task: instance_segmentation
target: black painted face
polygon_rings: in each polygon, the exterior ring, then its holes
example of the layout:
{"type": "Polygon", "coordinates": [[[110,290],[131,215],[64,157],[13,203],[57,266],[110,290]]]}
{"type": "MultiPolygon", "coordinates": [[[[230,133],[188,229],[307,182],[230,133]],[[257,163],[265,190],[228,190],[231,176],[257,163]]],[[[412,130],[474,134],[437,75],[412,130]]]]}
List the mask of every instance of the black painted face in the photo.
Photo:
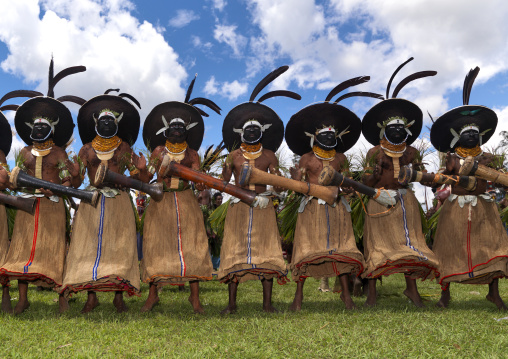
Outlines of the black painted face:
{"type": "Polygon", "coordinates": [[[114,118],[110,116],[102,116],[97,122],[97,133],[101,136],[107,138],[114,136],[117,132],[118,126],[115,122],[114,118]]]}
{"type": "Polygon", "coordinates": [[[169,125],[169,128],[164,131],[164,136],[172,143],[181,143],[185,141],[187,136],[187,132],[186,128],[184,124],[180,122],[174,122],[169,125]]]}
{"type": "Polygon", "coordinates": [[[30,136],[32,140],[39,142],[41,142],[47,140],[47,139],[52,137],[51,128],[48,124],[44,123],[36,123],[34,125],[30,136]]]}
{"type": "Polygon", "coordinates": [[[468,130],[463,132],[460,136],[459,141],[458,141],[461,147],[466,148],[473,148],[479,144],[479,133],[475,130],[468,130]]]}
{"type": "Polygon", "coordinates": [[[385,133],[385,137],[392,143],[397,144],[402,143],[405,139],[407,135],[407,133],[405,130],[404,125],[400,124],[394,124],[386,126],[385,133]]]}
{"type": "Polygon", "coordinates": [[[248,125],[244,130],[243,137],[245,142],[249,144],[255,144],[259,143],[262,137],[261,127],[254,125],[248,125]]]}
{"type": "Polygon", "coordinates": [[[335,132],[333,131],[327,131],[325,132],[319,133],[316,137],[316,145],[321,148],[327,150],[328,150],[335,147],[337,143],[337,140],[335,136],[335,132]]]}

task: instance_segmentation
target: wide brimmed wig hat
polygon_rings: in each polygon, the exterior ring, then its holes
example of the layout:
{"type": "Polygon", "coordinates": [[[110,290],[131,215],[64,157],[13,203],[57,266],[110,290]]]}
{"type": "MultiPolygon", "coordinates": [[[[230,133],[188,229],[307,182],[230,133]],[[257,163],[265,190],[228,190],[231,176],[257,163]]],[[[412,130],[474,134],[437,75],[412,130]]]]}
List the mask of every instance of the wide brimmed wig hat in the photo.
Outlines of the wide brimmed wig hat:
{"type": "Polygon", "coordinates": [[[104,94],[94,97],[89,100],[80,108],[77,119],[79,133],[83,144],[91,142],[96,136],[96,122],[101,115],[108,114],[114,118],[118,128],[116,135],[129,144],[133,145],[138,137],[140,124],[140,116],[138,111],[133,104],[125,99],[129,99],[141,109],[139,102],[132,96],[126,93],[121,93],[117,95],[109,95],[111,91],[119,92],[119,89],[108,89],[104,94]]]}
{"type": "Polygon", "coordinates": [[[270,98],[280,96],[301,100],[301,96],[293,92],[284,90],[277,90],[269,92],[259,98],[258,101],[254,102],[257,95],[270,83],[282,74],[288,70],[289,66],[281,66],[263,78],[254,89],[250,97],[249,102],[238,105],[231,110],[227,115],[224,121],[222,129],[223,140],[225,145],[229,152],[231,152],[239,147],[242,142],[242,136],[245,124],[249,121],[257,122],[261,127],[262,134],[261,143],[263,147],[274,152],[280,147],[284,137],[284,125],[282,121],[275,111],[260,102],[270,98]]]}
{"type": "Polygon", "coordinates": [[[471,69],[465,78],[463,89],[463,106],[455,108],[445,113],[434,122],[431,128],[430,137],[431,143],[438,151],[443,152],[453,151],[459,144],[459,138],[462,130],[474,129],[479,132],[480,146],[488,141],[495,132],[498,120],[496,113],[492,110],[486,107],[477,105],[469,105],[469,100],[472,87],[475,80],[481,68],[477,67],[475,69],[471,69]]]}
{"type": "Polygon", "coordinates": [[[343,82],[330,91],[324,102],[310,105],[293,115],[286,126],[285,138],[289,148],[296,154],[301,156],[306,153],[310,152],[315,142],[315,138],[319,131],[323,131],[329,129],[334,131],[337,139],[337,144],[334,149],[338,152],[343,153],[350,149],[358,140],[361,134],[362,125],[360,118],[350,110],[343,106],[338,104],[341,100],[355,96],[360,96],[377,98],[382,100],[383,96],[378,94],[367,92],[352,92],[342,95],[336,101],[331,102],[334,96],[348,88],[371,80],[369,76],[360,76],[343,82]]]}
{"type": "Polygon", "coordinates": [[[398,120],[404,124],[407,134],[406,144],[409,145],[415,141],[421,132],[423,120],[423,114],[420,108],[415,104],[410,101],[404,99],[396,98],[401,89],[410,82],[417,79],[430,76],[434,76],[438,73],[435,71],[423,71],[415,73],[406,77],[397,85],[390,98],[389,94],[392,81],[401,68],[414,59],[412,57],[399,66],[392,75],[388,83],[386,93],[386,99],[372,107],[365,115],[362,121],[362,132],[367,141],[375,146],[379,145],[380,141],[383,137],[386,126],[393,121],[398,120]]]}
{"type": "Polygon", "coordinates": [[[197,74],[189,85],[184,102],[172,101],[160,104],[153,108],[146,118],[143,128],[143,140],[148,149],[152,151],[157,147],[165,144],[167,139],[164,135],[164,131],[169,128],[170,123],[175,120],[182,122],[186,128],[187,132],[187,136],[186,141],[189,147],[197,151],[199,150],[204,136],[204,122],[202,116],[208,117],[210,115],[194,105],[204,105],[211,109],[220,115],[221,108],[212,101],[208,99],[198,97],[190,100],[197,74]]]}
{"type": "Polygon", "coordinates": [[[5,115],[1,112],[0,113],[0,149],[4,154],[6,157],[10,151],[12,143],[12,136],[13,136],[11,128],[9,123],[5,115]]]}
{"type": "Polygon", "coordinates": [[[67,68],[61,71],[54,77],[53,70],[54,66],[53,59],[51,59],[49,69],[48,93],[46,97],[41,93],[36,91],[20,90],[13,91],[5,95],[0,101],[0,105],[8,99],[19,97],[31,97],[20,106],[16,105],[8,105],[1,107],[4,109],[16,110],[14,122],[16,130],[20,137],[27,145],[31,145],[33,141],[30,137],[35,119],[49,124],[53,133],[53,140],[56,146],[64,147],[71,141],[74,125],[70,111],[62,102],[71,102],[81,105],[86,101],[80,97],[69,95],[64,96],[54,99],[54,88],[57,83],[64,78],[70,75],[86,71],[86,67],[82,66],[76,66],[67,68]]]}

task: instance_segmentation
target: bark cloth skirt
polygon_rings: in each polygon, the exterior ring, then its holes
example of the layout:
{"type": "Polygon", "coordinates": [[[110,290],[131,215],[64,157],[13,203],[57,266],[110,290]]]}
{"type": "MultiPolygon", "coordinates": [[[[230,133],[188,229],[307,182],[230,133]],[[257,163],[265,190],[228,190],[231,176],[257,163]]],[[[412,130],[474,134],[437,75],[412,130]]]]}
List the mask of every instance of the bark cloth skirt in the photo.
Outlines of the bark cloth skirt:
{"type": "Polygon", "coordinates": [[[487,284],[496,278],[508,276],[508,236],[500,218],[496,203],[490,200],[486,200],[480,196],[461,196],[451,195],[442,208],[439,217],[433,248],[435,253],[439,260],[440,284],[444,290],[452,282],[457,282],[469,284],[487,284]]]}
{"type": "Polygon", "coordinates": [[[293,246],[293,260],[290,266],[293,280],[298,281],[307,277],[319,278],[324,277],[332,277],[342,274],[353,273],[357,275],[362,273],[365,265],[363,256],[357,248],[351,220],[351,215],[342,200],[333,207],[325,203],[320,204],[318,199],[314,198],[307,203],[303,212],[298,215],[293,246]]]}
{"type": "Polygon", "coordinates": [[[204,281],[212,279],[212,265],[208,245],[208,239],[204,225],[203,215],[193,191],[189,189],[182,191],[165,192],[163,198],[160,202],[151,201],[146,211],[144,223],[143,246],[143,258],[141,263],[142,277],[144,282],[162,285],[169,284],[177,284],[195,280],[204,281]]]}
{"type": "MultiPolygon", "coordinates": [[[[7,280],[26,280],[38,286],[49,287],[59,287],[62,283],[66,246],[66,215],[64,202],[61,198],[57,203],[43,197],[36,199],[35,213],[32,215],[20,210],[17,211],[11,243],[4,262],[0,270],[0,275],[3,283],[7,280]]],[[[2,216],[6,215],[3,207],[2,216]]]]}
{"type": "Polygon", "coordinates": [[[281,241],[277,225],[275,210],[270,202],[267,208],[251,207],[241,202],[230,205],[225,221],[223,242],[221,249],[221,261],[218,275],[220,282],[227,283],[232,281],[241,283],[250,280],[256,280],[276,278],[279,284],[285,284],[287,280],[287,268],[282,254],[281,241]]]}
{"type": "Polygon", "coordinates": [[[61,290],[66,296],[81,291],[125,291],[130,295],[140,293],[140,280],[137,250],[137,243],[135,219],[129,194],[123,191],[111,199],[101,195],[95,208],[85,202],[81,202],[73,223],[73,231],[64,276],[64,282],[61,290]]]}
{"type": "MultiPolygon", "coordinates": [[[[0,203],[0,268],[4,263],[7,256],[8,251],[9,247],[8,226],[6,210],[4,205],[0,203]]],[[[0,277],[0,284],[4,284],[8,281],[6,277],[0,277]]]]}
{"type": "Polygon", "coordinates": [[[371,279],[384,275],[388,275],[396,273],[402,273],[413,279],[433,279],[439,275],[437,257],[427,246],[422,230],[420,209],[416,198],[411,190],[400,189],[398,197],[398,201],[395,207],[389,210],[384,206],[373,200],[368,201],[364,230],[364,241],[366,269],[362,276],[371,279]]]}

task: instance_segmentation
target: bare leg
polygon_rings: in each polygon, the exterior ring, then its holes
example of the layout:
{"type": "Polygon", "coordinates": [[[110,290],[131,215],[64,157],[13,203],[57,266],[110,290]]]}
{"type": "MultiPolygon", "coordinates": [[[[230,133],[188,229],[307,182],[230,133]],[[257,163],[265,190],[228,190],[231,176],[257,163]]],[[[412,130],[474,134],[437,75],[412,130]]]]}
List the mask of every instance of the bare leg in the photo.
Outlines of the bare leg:
{"type": "Polygon", "coordinates": [[[342,291],[340,295],[340,299],[345,303],[346,309],[350,310],[355,309],[357,308],[355,304],[352,300],[349,287],[349,275],[347,274],[343,274],[339,276],[342,288],[342,291]]]}
{"type": "Polygon", "coordinates": [[[364,305],[370,307],[376,306],[377,302],[377,297],[376,284],[377,280],[375,279],[368,279],[368,290],[367,299],[364,305]]]}
{"type": "Polygon", "coordinates": [[[28,282],[24,281],[18,280],[19,300],[17,304],[14,309],[14,314],[20,314],[30,306],[30,305],[27,298],[28,282]]]}
{"type": "Polygon", "coordinates": [[[295,294],[294,300],[292,304],[289,309],[291,311],[300,311],[303,300],[303,288],[305,281],[306,278],[302,278],[301,280],[297,282],[297,288],[295,294]]]}
{"type": "Polygon", "coordinates": [[[200,302],[199,297],[199,281],[190,281],[189,283],[190,287],[190,291],[191,293],[188,299],[192,306],[194,311],[194,313],[200,314],[204,314],[204,310],[200,302]]]}
{"type": "Polygon", "coordinates": [[[405,276],[406,284],[406,288],[403,293],[412,301],[414,305],[421,308],[425,307],[419,294],[417,287],[416,280],[411,278],[407,276],[405,276]]]}
{"type": "Polygon", "coordinates": [[[352,295],[356,297],[359,297],[363,295],[363,285],[362,281],[359,277],[355,277],[353,281],[353,291],[352,295]]]}
{"type": "Polygon", "coordinates": [[[152,281],[149,286],[149,294],[147,299],[140,311],[143,312],[147,312],[152,310],[155,305],[159,302],[158,290],[157,285],[155,285],[152,281]]]}
{"type": "Polygon", "coordinates": [[[262,282],[263,290],[263,311],[273,313],[278,311],[277,309],[273,307],[271,299],[273,299],[272,298],[273,279],[262,279],[261,282],[262,282]]]}
{"type": "Polygon", "coordinates": [[[499,279],[495,278],[489,285],[489,292],[486,298],[488,300],[495,304],[499,308],[497,309],[502,310],[504,311],[508,309],[501,298],[499,294],[498,284],[499,280],[499,279]]]}
{"type": "Polygon", "coordinates": [[[322,277],[320,281],[320,287],[318,289],[322,292],[328,292],[330,291],[329,284],[329,279],[326,277],[322,277]]]}
{"type": "Polygon", "coordinates": [[[86,302],[82,310],[81,309],[81,313],[85,314],[90,312],[99,305],[99,302],[95,292],[91,291],[88,291],[88,297],[86,302]]]}
{"type": "Polygon", "coordinates": [[[9,287],[6,285],[2,285],[2,298],[1,307],[2,311],[8,313],[12,313],[13,311],[11,304],[11,300],[9,292],[9,287]]]}
{"type": "Polygon", "coordinates": [[[128,308],[125,303],[123,297],[123,292],[121,291],[117,291],[115,292],[115,296],[113,302],[113,303],[116,308],[118,313],[128,312],[128,308]]]}
{"type": "Polygon", "coordinates": [[[232,314],[236,313],[237,308],[236,303],[238,284],[240,283],[232,281],[228,283],[229,297],[229,303],[227,307],[222,311],[221,310],[221,314],[225,315],[226,314],[232,314]]]}
{"type": "Polygon", "coordinates": [[[441,296],[440,300],[436,304],[437,307],[446,308],[447,308],[451,297],[450,290],[450,285],[452,284],[449,284],[447,288],[441,292],[441,296]]]}
{"type": "Polygon", "coordinates": [[[69,306],[67,298],[62,294],[60,294],[59,297],[59,313],[63,313],[67,311],[69,308],[69,306]]]}

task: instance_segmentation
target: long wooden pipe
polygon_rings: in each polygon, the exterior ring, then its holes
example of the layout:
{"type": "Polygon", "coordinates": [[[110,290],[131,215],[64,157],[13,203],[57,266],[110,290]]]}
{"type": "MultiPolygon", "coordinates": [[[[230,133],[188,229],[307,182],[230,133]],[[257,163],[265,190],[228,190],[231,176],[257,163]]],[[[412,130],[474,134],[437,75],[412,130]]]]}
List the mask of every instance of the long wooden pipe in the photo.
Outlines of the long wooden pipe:
{"type": "Polygon", "coordinates": [[[209,187],[229,194],[240,199],[244,203],[251,205],[255,202],[256,194],[255,192],[238,187],[223,180],[220,180],[209,175],[193,170],[188,167],[184,166],[173,161],[171,161],[167,166],[167,171],[165,168],[164,172],[169,175],[181,178],[196,183],[202,183],[209,187]]]}
{"type": "Polygon", "coordinates": [[[475,176],[465,176],[449,175],[445,175],[438,173],[427,173],[415,170],[407,166],[403,166],[400,170],[399,174],[398,181],[401,185],[407,185],[412,182],[418,182],[423,184],[428,183],[444,184],[457,185],[464,188],[469,191],[474,191],[476,187],[477,182],[475,176]]]}
{"type": "Polygon", "coordinates": [[[321,185],[326,186],[346,187],[350,187],[363,194],[373,197],[377,195],[378,191],[371,187],[365,185],[361,183],[348,178],[344,176],[339,172],[330,167],[324,167],[320,174],[319,173],[318,181],[321,185]]]}
{"type": "Polygon", "coordinates": [[[20,187],[24,187],[36,189],[42,188],[51,191],[57,195],[62,196],[71,196],[79,199],[94,206],[96,205],[99,195],[98,191],[88,191],[76,189],[47,181],[31,176],[24,172],[19,167],[15,167],[11,172],[10,177],[10,182],[14,188],[20,187]]]}
{"type": "Polygon", "coordinates": [[[461,167],[459,170],[459,174],[469,176],[474,176],[485,180],[504,185],[504,186],[508,186],[508,174],[502,173],[494,169],[478,163],[473,157],[469,156],[461,162],[461,167]]]}
{"type": "Polygon", "coordinates": [[[30,214],[34,214],[35,209],[36,199],[34,198],[26,198],[15,196],[10,195],[0,192],[0,203],[14,207],[14,208],[22,210],[30,214]]]}
{"type": "Polygon", "coordinates": [[[95,178],[94,182],[97,187],[104,183],[111,183],[118,184],[124,187],[130,188],[147,193],[157,202],[161,201],[163,197],[163,184],[161,183],[152,184],[152,185],[143,182],[123,175],[109,170],[105,165],[101,163],[98,168],[95,178]]]}
{"type": "Polygon", "coordinates": [[[298,181],[291,179],[271,174],[251,166],[247,163],[244,163],[242,167],[239,182],[240,185],[255,184],[269,185],[288,189],[300,193],[316,197],[325,201],[330,205],[332,205],[337,201],[338,193],[338,188],[330,188],[306,182],[298,181]]]}

